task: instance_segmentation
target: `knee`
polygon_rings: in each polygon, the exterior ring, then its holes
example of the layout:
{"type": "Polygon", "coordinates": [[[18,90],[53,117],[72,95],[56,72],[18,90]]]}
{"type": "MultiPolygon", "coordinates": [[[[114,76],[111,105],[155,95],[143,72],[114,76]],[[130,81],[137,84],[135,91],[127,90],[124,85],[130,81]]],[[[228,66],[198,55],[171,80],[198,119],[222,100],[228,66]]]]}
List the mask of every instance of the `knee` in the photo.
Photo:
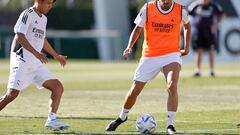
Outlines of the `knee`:
{"type": "Polygon", "coordinates": [[[132,86],[129,92],[128,93],[128,97],[131,98],[135,98],[140,94],[146,83],[142,82],[135,81],[132,86]]]}
{"type": "Polygon", "coordinates": [[[57,87],[58,88],[56,88],[59,93],[63,93],[64,92],[64,88],[61,82],[58,82],[57,87]]]}
{"type": "Polygon", "coordinates": [[[18,97],[19,93],[20,92],[16,90],[12,90],[8,92],[7,92],[6,96],[7,100],[12,101],[16,98],[18,97]]]}
{"type": "Polygon", "coordinates": [[[169,81],[167,85],[168,93],[171,95],[175,95],[177,92],[177,82],[171,81],[170,82],[169,81]]]}
{"type": "Polygon", "coordinates": [[[128,95],[130,99],[131,98],[135,98],[141,93],[139,92],[135,89],[131,90],[130,90],[128,95]]]}
{"type": "Polygon", "coordinates": [[[64,92],[64,88],[61,82],[60,81],[56,81],[54,88],[53,87],[53,92],[58,94],[62,94],[64,92]]]}

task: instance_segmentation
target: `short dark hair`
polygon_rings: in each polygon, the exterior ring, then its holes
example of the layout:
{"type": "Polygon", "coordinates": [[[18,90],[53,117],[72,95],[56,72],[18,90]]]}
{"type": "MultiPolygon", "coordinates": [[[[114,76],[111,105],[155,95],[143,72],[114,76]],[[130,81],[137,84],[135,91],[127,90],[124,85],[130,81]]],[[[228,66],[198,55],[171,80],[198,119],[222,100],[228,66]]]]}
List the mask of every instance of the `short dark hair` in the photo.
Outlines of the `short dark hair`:
{"type": "MultiPolygon", "coordinates": [[[[57,2],[55,1],[57,0],[53,0],[53,3],[57,2]]],[[[45,0],[41,0],[43,1],[45,0]]]]}

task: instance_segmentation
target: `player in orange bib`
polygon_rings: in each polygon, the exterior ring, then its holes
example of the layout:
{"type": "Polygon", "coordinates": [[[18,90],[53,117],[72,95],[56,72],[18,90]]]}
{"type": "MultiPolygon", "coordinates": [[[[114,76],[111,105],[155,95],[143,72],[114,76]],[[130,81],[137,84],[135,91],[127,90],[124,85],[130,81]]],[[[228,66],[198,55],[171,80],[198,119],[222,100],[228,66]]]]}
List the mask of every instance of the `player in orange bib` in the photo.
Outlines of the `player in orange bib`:
{"type": "Polygon", "coordinates": [[[118,126],[127,120],[127,115],[128,113],[135,103],[138,96],[143,89],[146,83],[151,80],[161,71],[164,75],[167,83],[168,99],[167,108],[168,114],[168,118],[166,128],[168,134],[172,134],[176,133],[174,126],[174,122],[177,110],[178,104],[178,100],[177,85],[182,62],[181,57],[187,55],[189,51],[189,44],[191,32],[191,28],[187,12],[182,5],[176,3],[172,0],[154,0],[156,1],[149,2],[145,4],[137,17],[135,21],[136,26],[132,32],[130,37],[128,46],[123,53],[123,57],[127,60],[129,53],[131,53],[132,48],[139,36],[142,30],[144,29],[144,41],[143,46],[142,57],[137,68],[134,76],[134,80],[132,86],[126,96],[119,118],[113,121],[106,127],[106,131],[115,131],[118,126]],[[180,50],[180,41],[181,23],[184,27],[184,49],[180,50]]]}

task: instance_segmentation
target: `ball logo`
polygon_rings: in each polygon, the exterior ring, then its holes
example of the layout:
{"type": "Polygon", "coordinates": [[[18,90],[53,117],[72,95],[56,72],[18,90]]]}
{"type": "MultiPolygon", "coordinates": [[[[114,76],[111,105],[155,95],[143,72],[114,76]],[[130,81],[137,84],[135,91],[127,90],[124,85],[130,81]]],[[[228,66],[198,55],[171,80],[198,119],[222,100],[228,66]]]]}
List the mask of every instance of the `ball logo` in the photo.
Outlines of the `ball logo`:
{"type": "Polygon", "coordinates": [[[147,134],[151,134],[155,132],[157,124],[157,123],[152,115],[148,114],[144,114],[142,115],[137,119],[136,124],[136,129],[141,133],[147,134]]]}

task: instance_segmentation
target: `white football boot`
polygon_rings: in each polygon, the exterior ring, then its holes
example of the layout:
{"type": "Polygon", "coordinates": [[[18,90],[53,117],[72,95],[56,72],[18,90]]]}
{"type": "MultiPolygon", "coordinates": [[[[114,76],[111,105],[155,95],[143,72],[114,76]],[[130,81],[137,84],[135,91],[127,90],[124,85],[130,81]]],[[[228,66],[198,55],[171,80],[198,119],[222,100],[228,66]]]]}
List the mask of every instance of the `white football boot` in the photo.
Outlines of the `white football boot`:
{"type": "Polygon", "coordinates": [[[67,130],[70,126],[64,123],[57,119],[53,119],[55,120],[47,120],[45,124],[45,126],[48,130],[49,129],[56,131],[63,130],[67,130]]]}

